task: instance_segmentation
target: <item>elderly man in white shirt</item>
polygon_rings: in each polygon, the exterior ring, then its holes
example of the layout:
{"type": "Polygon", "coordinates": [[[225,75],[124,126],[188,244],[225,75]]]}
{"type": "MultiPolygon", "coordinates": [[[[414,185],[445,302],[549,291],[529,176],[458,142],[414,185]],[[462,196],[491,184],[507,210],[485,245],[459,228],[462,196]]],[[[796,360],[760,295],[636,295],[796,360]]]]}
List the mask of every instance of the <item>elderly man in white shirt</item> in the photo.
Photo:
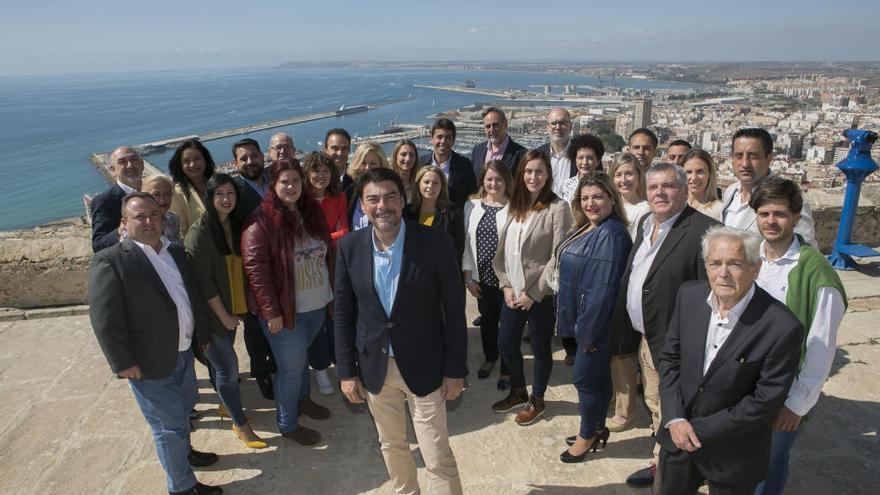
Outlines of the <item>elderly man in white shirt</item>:
{"type": "MultiPolygon", "coordinates": [[[[722,197],[722,212],[721,220],[725,225],[758,233],[755,214],[749,203],[752,194],[761,181],[771,175],[770,166],[773,156],[773,145],[772,138],[766,130],[758,128],[742,128],[734,134],[732,147],[733,171],[738,181],[725,188],[722,197]]],[[[810,206],[805,202],[795,229],[808,243],[816,247],[815,231],[810,206]]]]}
{"type": "Polygon", "coordinates": [[[806,332],[805,342],[800,351],[801,365],[784,405],[774,421],[768,479],[757,487],[756,495],[782,494],[787,480],[789,455],[803,419],[817,402],[824,384],[829,374],[835,353],[837,331],[845,312],[847,304],[845,290],[837,274],[825,258],[794,232],[801,216],[803,201],[799,188],[793,181],[776,178],[763,182],[753,194],[751,203],[755,210],[758,228],[764,240],[761,246],[762,267],[756,282],[773,297],[786,304],[804,325],[806,332]]]}

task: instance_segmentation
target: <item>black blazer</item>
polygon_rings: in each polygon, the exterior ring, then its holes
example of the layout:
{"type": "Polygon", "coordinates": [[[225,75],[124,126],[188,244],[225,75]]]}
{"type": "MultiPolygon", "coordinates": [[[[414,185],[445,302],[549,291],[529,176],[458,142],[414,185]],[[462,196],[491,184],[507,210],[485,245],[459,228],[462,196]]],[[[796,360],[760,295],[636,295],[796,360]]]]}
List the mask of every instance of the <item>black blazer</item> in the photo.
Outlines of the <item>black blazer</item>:
{"type": "MultiPolygon", "coordinates": [[[[642,307],[646,336],[655,366],[665,340],[668,322],[671,317],[676,294],[684,281],[707,279],[701,248],[702,236],[709,228],[720,223],[686,205],[683,211],[671,228],[653,261],[642,290],[642,307]]],[[[612,321],[612,331],[609,343],[612,355],[625,355],[637,352],[641,336],[633,327],[625,305],[634,256],[646,233],[642,232],[642,225],[639,225],[638,232],[628,257],[612,321]]]]}
{"type": "MultiPolygon", "coordinates": [[[[548,142],[544,144],[537,148],[537,149],[545,154],[549,159],[552,155],[551,143],[548,142]]],[[[577,173],[577,167],[575,162],[570,162],[570,169],[569,174],[567,178],[574,177],[577,173]]],[[[568,153],[568,148],[566,148],[565,152],[568,153]]],[[[599,165],[601,168],[601,163],[599,165]]]]}
{"type": "MultiPolygon", "coordinates": [[[[520,160],[527,151],[527,149],[514,141],[511,137],[507,147],[501,158],[507,165],[514,177],[516,176],[516,170],[520,160]]],[[[488,141],[483,141],[474,146],[471,153],[471,161],[473,165],[475,177],[479,177],[482,171],[485,161],[488,145],[488,141]]]]}
{"type": "MultiPolygon", "coordinates": [[[[156,271],[142,250],[131,239],[126,240],[96,254],[93,258],[90,270],[88,295],[90,320],[99,344],[113,372],[117,373],[134,366],[139,366],[145,379],[161,379],[170,375],[175,368],[178,351],[179,332],[177,308],[156,271]]],[[[168,249],[175,261],[187,289],[194,320],[193,345],[209,343],[211,328],[206,306],[197,286],[195,276],[182,247],[172,244],[168,249]]]]}
{"type": "Polygon", "coordinates": [[[258,208],[263,199],[258,192],[251,187],[241,175],[233,175],[233,181],[238,185],[238,196],[236,206],[242,213],[242,219],[245,220],[250,216],[252,212],[258,208]]]}
{"type": "Polygon", "coordinates": [[[443,377],[458,378],[466,376],[467,339],[464,301],[458,264],[454,258],[452,240],[446,233],[408,221],[406,225],[401,272],[390,318],[386,315],[374,287],[373,276],[373,229],[362,229],[340,238],[337,247],[335,281],[334,315],[337,374],[340,379],[360,377],[369,392],[376,394],[381,391],[386,377],[388,362],[388,344],[392,344],[396,362],[404,381],[415,395],[424,396],[434,391],[441,385],[443,377]]]}
{"type": "Polygon", "coordinates": [[[704,375],[705,347],[711,310],[706,301],[710,291],[709,284],[704,281],[684,282],[679,292],[664,347],[659,356],[661,419],[657,440],[663,448],[672,453],[679,452],[664,424],[675,418],[687,419],[693,427],[702,447],[689,455],[702,475],[709,480],[732,485],[753,485],[766,478],[769,459],[772,423],[785,400],[798,368],[804,329],[799,320],[782,304],[756,285],[753,298],[743,312],[737,324],[704,375]]]}
{"type": "Polygon", "coordinates": [[[93,198],[90,204],[92,228],[92,248],[95,253],[103,249],[110,247],[119,243],[119,238],[117,233],[121,220],[121,209],[122,201],[127,193],[115,182],[109,189],[99,194],[93,198]]]}
{"type": "MultiPolygon", "coordinates": [[[[453,151],[450,160],[448,183],[448,190],[451,202],[456,205],[459,209],[463,210],[464,206],[468,199],[477,189],[476,177],[473,170],[471,161],[465,157],[453,151]]],[[[424,155],[420,158],[420,162],[423,166],[432,164],[433,154],[429,153],[424,155]]]]}
{"type": "MultiPolygon", "coordinates": [[[[465,243],[464,221],[462,210],[452,204],[450,207],[445,209],[436,211],[431,227],[445,232],[452,237],[455,249],[457,262],[460,270],[465,243]]],[[[419,223],[420,212],[415,210],[410,204],[406,210],[406,218],[415,222],[419,223]]]]}

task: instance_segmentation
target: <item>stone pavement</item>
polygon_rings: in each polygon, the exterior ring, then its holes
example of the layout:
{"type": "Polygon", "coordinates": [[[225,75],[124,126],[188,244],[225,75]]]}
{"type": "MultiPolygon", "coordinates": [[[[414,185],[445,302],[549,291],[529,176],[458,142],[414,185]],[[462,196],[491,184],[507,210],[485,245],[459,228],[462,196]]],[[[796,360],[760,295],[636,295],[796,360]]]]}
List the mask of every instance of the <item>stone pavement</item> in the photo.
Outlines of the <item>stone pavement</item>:
{"type": "MultiPolygon", "coordinates": [[[[164,476],[156,458],[150,433],[125,382],[112,377],[92,334],[87,315],[0,322],[0,417],[6,418],[0,426],[0,493],[129,494],[160,494],[164,492],[164,476]]],[[[652,443],[644,410],[635,429],[611,436],[608,446],[583,464],[565,465],[557,460],[566,436],[576,433],[578,422],[577,400],[561,350],[556,350],[556,365],[547,396],[548,417],[529,427],[517,427],[511,415],[494,414],[489,406],[502,395],[495,389],[494,380],[477,380],[473,372],[461,403],[448,417],[452,439],[466,494],[649,494],[651,490],[626,487],[625,476],[647,464],[652,443]]],[[[229,494],[333,494],[388,493],[389,485],[372,421],[366,411],[351,412],[339,394],[312,397],[332,410],[329,421],[302,420],[304,424],[320,431],[324,438],[317,448],[303,448],[276,435],[273,404],[261,397],[254,381],[243,374],[242,393],[247,413],[271,448],[260,451],[247,450],[230,431],[231,423],[216,416],[217,398],[198,364],[201,400],[192,444],[198,449],[217,452],[222,458],[216,465],[196,472],[201,482],[222,485],[229,494]]],[[[880,281],[880,267],[876,263],[842,275],[852,303],[840,332],[832,375],[794,450],[788,494],[880,493],[880,281]]],[[[469,365],[474,371],[482,361],[477,329],[470,329],[469,365]]],[[[243,370],[248,367],[241,337],[236,342],[243,370]]],[[[471,300],[469,320],[477,313],[471,300]]]]}

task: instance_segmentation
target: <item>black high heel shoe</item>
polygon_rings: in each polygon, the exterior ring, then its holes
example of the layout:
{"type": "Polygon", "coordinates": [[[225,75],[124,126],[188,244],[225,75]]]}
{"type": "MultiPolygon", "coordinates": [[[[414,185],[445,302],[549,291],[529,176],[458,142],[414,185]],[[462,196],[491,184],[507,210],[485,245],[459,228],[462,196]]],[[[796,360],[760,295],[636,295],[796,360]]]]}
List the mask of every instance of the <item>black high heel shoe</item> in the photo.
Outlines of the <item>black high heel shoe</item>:
{"type": "MultiPolygon", "coordinates": [[[[610,435],[610,431],[606,428],[597,433],[594,437],[589,447],[581,455],[573,455],[567,450],[560,454],[560,460],[564,463],[576,463],[583,462],[588,452],[596,452],[601,441],[604,450],[610,435]]],[[[573,436],[566,438],[566,442],[570,447],[574,444],[577,437],[573,436]]]]}

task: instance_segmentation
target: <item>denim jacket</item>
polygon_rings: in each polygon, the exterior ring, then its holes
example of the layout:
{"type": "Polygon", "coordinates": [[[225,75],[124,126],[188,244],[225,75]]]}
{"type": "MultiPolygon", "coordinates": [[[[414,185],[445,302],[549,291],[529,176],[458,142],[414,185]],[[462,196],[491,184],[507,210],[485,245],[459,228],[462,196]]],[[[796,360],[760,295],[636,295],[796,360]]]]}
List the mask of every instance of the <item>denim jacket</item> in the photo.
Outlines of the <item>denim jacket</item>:
{"type": "Polygon", "coordinates": [[[584,229],[575,230],[564,243],[568,243],[558,255],[559,283],[557,314],[557,334],[562,337],[575,337],[580,348],[586,350],[607,345],[612,316],[626,262],[632,243],[627,227],[618,219],[610,217],[593,230],[577,237],[584,229]]]}

